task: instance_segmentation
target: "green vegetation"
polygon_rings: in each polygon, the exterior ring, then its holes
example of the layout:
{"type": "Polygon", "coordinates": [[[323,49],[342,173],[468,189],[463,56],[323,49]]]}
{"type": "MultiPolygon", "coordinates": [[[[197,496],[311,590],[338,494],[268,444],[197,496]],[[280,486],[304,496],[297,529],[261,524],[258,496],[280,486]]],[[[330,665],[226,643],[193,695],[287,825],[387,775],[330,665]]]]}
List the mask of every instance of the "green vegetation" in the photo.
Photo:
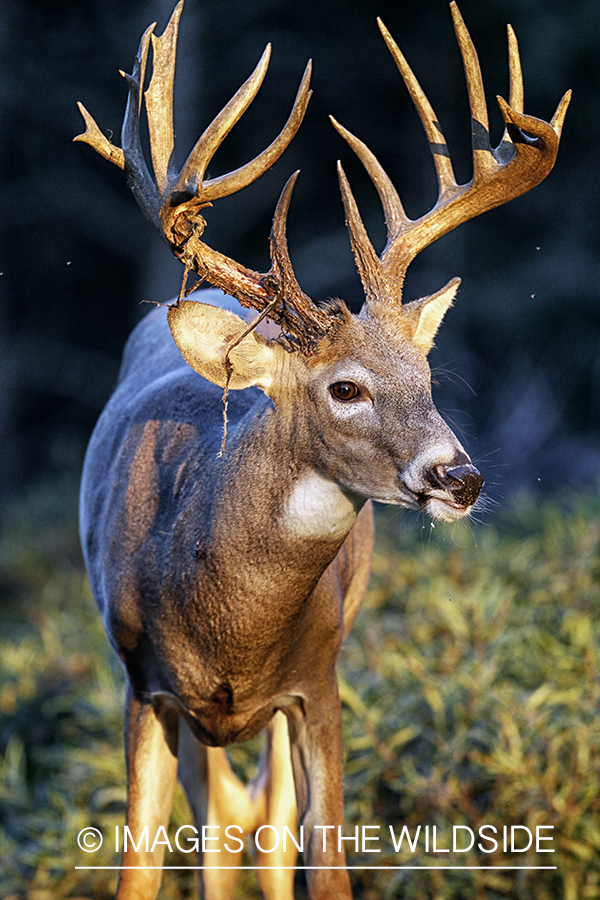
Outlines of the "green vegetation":
{"type": "MultiPolygon", "coordinates": [[[[524,496],[488,518],[491,524],[442,528],[391,510],[382,510],[370,595],[343,650],[340,671],[346,738],[346,834],[353,834],[354,825],[380,825],[380,853],[353,856],[350,861],[371,865],[556,865],[557,870],[355,871],[355,897],[370,900],[402,896],[410,900],[575,900],[600,897],[600,495],[570,493],[544,501],[524,496]],[[452,826],[465,825],[476,831],[482,826],[552,826],[554,854],[483,852],[425,854],[422,836],[414,855],[405,845],[395,854],[388,830],[408,825],[413,836],[418,825],[437,826],[438,847],[451,847],[452,826]]],[[[90,864],[75,842],[79,830],[91,825],[109,835],[123,820],[125,790],[121,729],[123,674],[109,649],[84,576],[74,520],[74,491],[65,486],[33,495],[5,512],[0,540],[0,588],[2,595],[0,656],[0,897],[57,900],[86,897],[103,900],[114,895],[115,872],[77,872],[74,866],[90,864]]],[[[194,879],[186,873],[168,872],[160,895],[165,900],[189,896],[194,879]]],[[[256,754],[237,747],[235,765],[251,771],[256,754]]],[[[183,798],[178,793],[172,822],[190,822],[183,798]]],[[[92,857],[94,865],[116,865],[107,846],[92,857]]],[[[245,878],[238,896],[257,896],[252,875],[245,878]]],[[[167,860],[172,865],[190,864],[182,853],[167,860]]]]}

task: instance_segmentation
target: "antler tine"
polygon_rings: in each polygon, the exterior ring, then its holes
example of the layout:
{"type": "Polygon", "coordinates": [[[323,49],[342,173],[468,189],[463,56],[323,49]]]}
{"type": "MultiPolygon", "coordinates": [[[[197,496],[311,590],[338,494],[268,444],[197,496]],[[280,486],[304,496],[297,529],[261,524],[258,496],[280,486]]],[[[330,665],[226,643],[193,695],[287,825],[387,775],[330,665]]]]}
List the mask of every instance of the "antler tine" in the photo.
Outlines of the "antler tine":
{"type": "Polygon", "coordinates": [[[568,90],[561,100],[552,118],[550,123],[553,129],[556,133],[559,139],[562,135],[562,130],[566,114],[571,98],[572,94],[571,90],[568,90]]]}
{"type": "Polygon", "coordinates": [[[115,164],[122,170],[125,168],[124,154],[122,149],[112,144],[102,132],[93,118],[82,103],[78,100],[77,105],[86,125],[86,129],[84,133],[77,135],[73,140],[77,142],[81,142],[86,143],[99,153],[103,158],[115,164]]]}
{"type": "Polygon", "coordinates": [[[523,113],[524,109],[524,89],[522,71],[518,43],[515,33],[510,23],[507,27],[507,31],[509,58],[509,75],[510,79],[509,96],[509,105],[518,112],[523,113]]]}
{"type": "MultiPolygon", "coordinates": [[[[523,113],[524,107],[524,92],[522,72],[517,38],[512,27],[508,24],[507,29],[509,60],[509,74],[510,78],[509,97],[509,106],[519,113],[523,113]]],[[[496,150],[492,151],[497,161],[509,162],[515,151],[508,127],[505,127],[501,141],[496,150]]]]}
{"type": "MultiPolygon", "coordinates": [[[[510,106],[501,97],[497,98],[506,127],[502,140],[495,150],[490,144],[487,108],[478,57],[472,41],[456,5],[453,1],[451,9],[466,76],[471,111],[473,144],[473,177],[470,183],[463,185],[456,184],[445,140],[432,107],[398,47],[379,20],[379,27],[407,87],[423,124],[434,159],[439,185],[439,198],[429,213],[414,221],[407,218],[386,174],[369,149],[334,122],[336,128],[358,155],[378,190],[388,223],[388,241],[381,257],[381,269],[387,290],[381,294],[399,303],[405,274],[410,263],[420,251],[464,221],[517,197],[534,187],[550,172],[555,162],[563,123],[570,97],[570,91],[563,97],[552,120],[548,123],[523,113],[523,84],[517,42],[512,28],[508,27],[510,85],[510,106]]],[[[346,184],[342,189],[355,258],[363,281],[370,279],[365,288],[367,299],[381,291],[381,275],[366,257],[375,252],[366,248],[367,236],[346,184]]]]}
{"type": "Polygon", "coordinates": [[[308,60],[289,118],[280,133],[270,145],[255,158],[243,166],[226,175],[210,179],[202,184],[202,201],[211,201],[231,194],[245,187],[263,174],[279,157],[287,147],[296,133],[302,121],[312,94],[310,87],[310,80],[312,72],[312,61],[308,60]]]}
{"type": "MultiPolygon", "coordinates": [[[[184,1],[180,0],[174,9],[168,24],[160,37],[151,34],[153,53],[152,77],[144,97],[146,107],[150,142],[150,150],[154,172],[159,194],[163,196],[175,174],[173,156],[174,143],[173,122],[173,97],[174,77],[179,23],[184,1]]],[[[143,77],[140,86],[143,87],[143,77]]]]}
{"type": "Polygon", "coordinates": [[[150,44],[156,23],[153,23],[143,34],[137,56],[135,58],[132,76],[120,71],[128,86],[128,99],[122,127],[121,138],[125,162],[125,169],[129,183],[140,207],[148,219],[160,234],[161,230],[159,214],[160,207],[159,194],[148,170],[140,142],[139,124],[142,105],[142,92],[150,44]]]}
{"type": "Polygon", "coordinates": [[[438,119],[427,97],[397,44],[392,37],[380,18],[376,20],[382,35],[408,90],[425,130],[435,165],[439,188],[439,195],[450,193],[455,190],[457,186],[449,153],[446,140],[441,130],[438,119]]]}
{"type": "Polygon", "coordinates": [[[467,84],[471,114],[473,157],[473,183],[480,181],[494,168],[494,162],[489,134],[489,121],[482,76],[477,53],[472,40],[456,4],[452,1],[450,8],[454,24],[455,32],[462,58],[467,84]]]}
{"type": "Polygon", "coordinates": [[[366,145],[339,123],[333,116],[329,116],[331,122],[338,132],[346,141],[356,154],[371,178],[380,198],[384,211],[388,235],[388,239],[392,238],[400,231],[402,227],[410,222],[405,212],[399,196],[391,180],[375,156],[366,145]]]}
{"type": "Polygon", "coordinates": [[[201,187],[205,171],[214,154],[225,138],[251,104],[262,84],[269,64],[272,45],[268,44],[252,74],[215,118],[200,137],[188,157],[176,182],[173,186],[173,192],[188,191],[194,194],[201,187]]]}
{"type": "Polygon", "coordinates": [[[126,172],[129,183],[144,214],[160,234],[161,226],[159,215],[160,204],[157,190],[151,178],[142,152],[139,135],[139,118],[141,107],[141,91],[147,60],[151,36],[156,22],[147,28],[142,37],[134,63],[133,73],[129,75],[122,71],[120,73],[128,84],[128,98],[122,128],[122,148],[117,147],[111,143],[101,131],[93,118],[82,104],[77,103],[86,125],[86,131],[73,139],[89,144],[102,156],[115,164],[126,172]]]}
{"type": "MultiPolygon", "coordinates": [[[[337,164],[340,187],[346,215],[346,222],[350,236],[351,245],[365,294],[368,303],[380,299],[397,300],[401,299],[390,296],[390,287],[384,274],[382,265],[369,239],[350,186],[340,161],[337,164]]],[[[364,144],[359,149],[359,158],[366,165],[363,155],[371,164],[375,158],[369,152],[369,157],[364,152],[367,148],[364,144]]],[[[405,215],[402,221],[409,222],[405,215]]],[[[345,137],[353,137],[346,132],[345,137]]],[[[375,167],[375,175],[380,174],[375,167]]]]}
{"type": "Polygon", "coordinates": [[[302,290],[295,276],[289,254],[286,230],[288,212],[292,194],[299,173],[298,169],[288,180],[281,194],[275,211],[270,238],[270,251],[272,266],[264,281],[267,285],[272,286],[281,297],[281,304],[272,317],[279,323],[283,331],[292,335],[291,344],[297,344],[305,352],[309,352],[320,337],[331,332],[335,325],[335,321],[316,306],[313,302],[302,290]],[[303,341],[298,341],[299,324],[303,335],[303,341]]]}

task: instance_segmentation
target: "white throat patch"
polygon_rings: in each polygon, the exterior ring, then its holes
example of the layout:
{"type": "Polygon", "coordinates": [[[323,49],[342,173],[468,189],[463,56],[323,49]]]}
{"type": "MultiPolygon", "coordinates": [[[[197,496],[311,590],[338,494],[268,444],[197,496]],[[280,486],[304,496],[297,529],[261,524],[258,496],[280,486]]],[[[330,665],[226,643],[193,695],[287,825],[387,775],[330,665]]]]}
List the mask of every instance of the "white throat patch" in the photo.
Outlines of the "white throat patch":
{"type": "Polygon", "coordinates": [[[360,507],[360,503],[342,490],[336,483],[313,472],[301,477],[286,500],[283,525],[288,531],[299,537],[311,538],[337,538],[347,533],[353,525],[360,507]]]}

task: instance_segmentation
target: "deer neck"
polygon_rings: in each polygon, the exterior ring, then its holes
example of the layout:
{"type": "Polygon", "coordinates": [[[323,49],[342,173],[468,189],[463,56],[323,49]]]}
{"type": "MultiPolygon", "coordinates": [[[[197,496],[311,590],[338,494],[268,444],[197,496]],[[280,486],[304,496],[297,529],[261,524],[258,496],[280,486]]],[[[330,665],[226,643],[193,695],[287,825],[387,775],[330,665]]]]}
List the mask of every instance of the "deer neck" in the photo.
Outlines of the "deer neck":
{"type": "Polygon", "coordinates": [[[296,585],[300,571],[307,571],[309,579],[316,580],[333,559],[353,525],[366,499],[347,491],[320,471],[307,429],[299,426],[297,417],[290,421],[266,399],[249,422],[242,422],[219,464],[219,486],[215,491],[210,544],[213,551],[230,548],[235,542],[236,554],[224,552],[221,557],[235,558],[239,567],[240,553],[255,572],[264,566],[266,572],[277,558],[279,577],[296,585]]]}

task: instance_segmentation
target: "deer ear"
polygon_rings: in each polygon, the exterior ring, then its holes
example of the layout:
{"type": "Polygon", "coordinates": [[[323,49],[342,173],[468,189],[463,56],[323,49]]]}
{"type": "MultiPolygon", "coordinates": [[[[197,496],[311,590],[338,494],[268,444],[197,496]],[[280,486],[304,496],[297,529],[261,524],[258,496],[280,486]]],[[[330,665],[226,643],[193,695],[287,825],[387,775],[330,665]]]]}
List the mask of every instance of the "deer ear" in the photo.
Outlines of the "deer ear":
{"type": "MultiPolygon", "coordinates": [[[[204,378],[221,387],[225,387],[227,380],[226,356],[228,348],[249,328],[248,324],[232,312],[200,302],[192,301],[183,301],[168,309],[168,322],[173,337],[186,362],[204,378]]],[[[229,353],[228,360],[231,367],[229,388],[240,389],[257,385],[267,393],[272,381],[277,363],[279,346],[272,343],[252,330],[229,353]]]]}
{"type": "Polygon", "coordinates": [[[445,314],[452,304],[461,280],[456,277],[435,294],[422,299],[416,300],[402,306],[402,316],[410,328],[412,341],[426,354],[431,350],[435,336],[445,314]]]}

